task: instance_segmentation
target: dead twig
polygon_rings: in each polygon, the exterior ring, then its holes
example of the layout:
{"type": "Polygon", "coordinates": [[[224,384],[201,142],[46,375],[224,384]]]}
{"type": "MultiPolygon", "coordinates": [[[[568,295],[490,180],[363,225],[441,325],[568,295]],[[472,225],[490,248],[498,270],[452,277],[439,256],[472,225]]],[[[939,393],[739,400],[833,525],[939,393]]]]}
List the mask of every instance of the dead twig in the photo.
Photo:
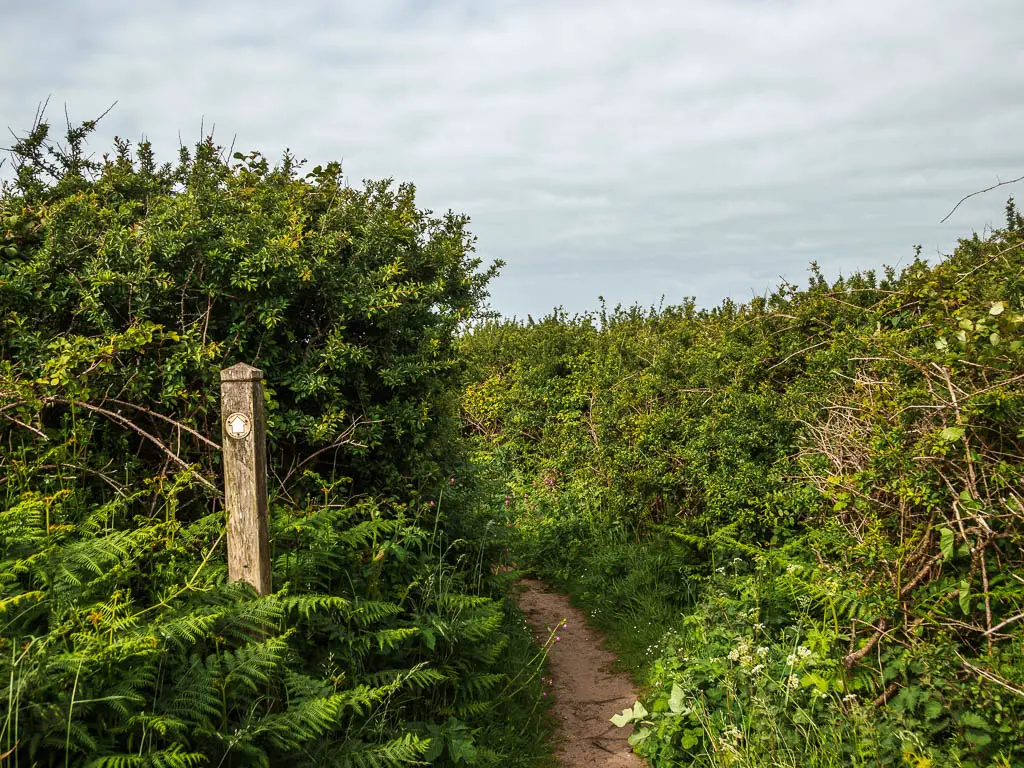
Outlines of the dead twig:
{"type": "Polygon", "coordinates": [[[1024,180],[1024,175],[1017,178],[1007,181],[1000,182],[987,188],[969,194],[960,199],[956,204],[940,222],[943,223],[950,218],[963,202],[973,197],[993,190],[1003,186],[1019,182],[1024,180]]]}

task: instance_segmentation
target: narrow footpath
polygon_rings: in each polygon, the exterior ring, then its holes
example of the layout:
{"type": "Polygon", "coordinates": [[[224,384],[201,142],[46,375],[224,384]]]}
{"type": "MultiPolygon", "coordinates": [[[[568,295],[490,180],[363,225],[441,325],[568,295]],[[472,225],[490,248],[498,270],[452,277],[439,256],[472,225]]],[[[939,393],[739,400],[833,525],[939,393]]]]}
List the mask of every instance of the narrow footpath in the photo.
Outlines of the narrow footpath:
{"type": "Polygon", "coordinates": [[[627,742],[631,729],[615,727],[609,720],[611,716],[634,704],[637,695],[628,674],[611,672],[610,666],[617,658],[604,648],[601,636],[587,626],[583,612],[573,607],[565,595],[552,591],[541,581],[525,579],[519,582],[518,602],[539,644],[546,643],[553,630],[558,638],[549,651],[548,666],[551,677],[548,696],[553,696],[552,714],[556,722],[555,753],[561,768],[643,768],[644,762],[633,753],[627,742]]]}

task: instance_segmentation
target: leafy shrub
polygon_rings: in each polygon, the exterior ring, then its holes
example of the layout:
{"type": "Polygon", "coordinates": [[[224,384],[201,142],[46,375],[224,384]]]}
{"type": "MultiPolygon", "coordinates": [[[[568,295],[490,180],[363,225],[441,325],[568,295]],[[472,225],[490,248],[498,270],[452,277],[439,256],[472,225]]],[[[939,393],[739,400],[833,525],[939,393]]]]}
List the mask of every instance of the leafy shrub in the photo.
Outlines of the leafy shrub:
{"type": "Polygon", "coordinates": [[[1023,714],[1024,496],[1024,220],[1010,201],[1005,229],[963,240],[951,256],[932,266],[917,258],[903,270],[860,273],[828,283],[814,266],[806,289],[784,283],[771,295],[700,311],[691,302],[659,309],[619,308],[570,317],[559,311],[538,322],[490,321],[478,324],[461,341],[475,376],[463,398],[464,423],[509,488],[513,553],[530,567],[567,585],[582,603],[600,616],[651,689],[641,708],[638,748],[659,764],[758,765],[862,764],[965,765],[1011,764],[1024,760],[1012,723],[1023,714]],[[788,672],[784,662],[801,644],[814,652],[814,665],[788,672]],[[738,649],[765,649],[763,659],[744,667],[728,656],[738,649]],[[559,480],[557,504],[543,484],[553,471],[559,480]],[[663,572],[660,561],[669,560],[680,580],[663,572]]]}
{"type": "Polygon", "coordinates": [[[537,654],[453,520],[471,515],[478,498],[458,433],[458,396],[464,369],[455,346],[459,325],[477,313],[492,269],[479,270],[464,217],[419,210],[411,186],[381,181],[352,189],[335,163],[300,175],[301,163],[288,154],[273,168],[258,152],[227,159],[211,138],[160,166],[149,145],[116,141],[113,153],[94,161],[84,143],[94,124],[70,128],[63,145],[49,140],[49,126],[40,122],[13,149],[16,177],[0,194],[0,674],[0,751],[12,765],[322,765],[389,766],[418,762],[491,764],[537,755],[536,682],[525,665],[537,654]],[[274,595],[262,597],[226,579],[220,475],[218,371],[241,359],[266,371],[274,595]]]}

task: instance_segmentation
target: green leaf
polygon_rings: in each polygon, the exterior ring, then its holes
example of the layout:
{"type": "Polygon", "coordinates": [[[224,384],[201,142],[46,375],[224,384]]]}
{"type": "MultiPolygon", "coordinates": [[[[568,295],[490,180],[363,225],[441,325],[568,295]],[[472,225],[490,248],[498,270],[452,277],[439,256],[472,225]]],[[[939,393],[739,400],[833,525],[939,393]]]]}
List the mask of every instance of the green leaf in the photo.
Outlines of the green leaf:
{"type": "Polygon", "coordinates": [[[669,706],[672,712],[679,715],[683,710],[684,704],[684,694],[682,689],[677,683],[673,683],[671,694],[669,700],[669,706]]]}
{"type": "Polygon", "coordinates": [[[648,738],[651,735],[652,731],[649,727],[642,727],[633,733],[627,740],[630,746],[634,746],[648,738]]]}
{"type": "Polygon", "coordinates": [[[684,730],[681,745],[683,748],[688,750],[700,743],[702,734],[702,729],[691,728],[684,730]]]}
{"type": "Polygon", "coordinates": [[[612,716],[610,720],[616,727],[624,727],[630,723],[633,719],[633,715],[632,708],[627,708],[623,710],[623,712],[612,716]]]}
{"type": "Polygon", "coordinates": [[[967,711],[960,714],[960,719],[961,723],[968,727],[982,729],[988,727],[988,722],[980,715],[974,712],[967,711]]]}
{"type": "Polygon", "coordinates": [[[947,427],[940,431],[940,438],[948,442],[953,442],[961,439],[965,432],[965,427],[956,426],[954,427],[947,427]]]}
{"type": "Polygon", "coordinates": [[[422,626],[419,629],[420,634],[424,642],[428,649],[434,650],[436,642],[436,634],[430,627],[422,626]]]}
{"type": "Polygon", "coordinates": [[[444,748],[444,741],[441,735],[439,733],[436,735],[432,735],[429,741],[429,746],[424,755],[424,760],[429,763],[434,761],[441,756],[444,748]]]}
{"type": "Polygon", "coordinates": [[[948,561],[952,559],[954,555],[955,534],[951,529],[944,527],[939,529],[940,537],[940,549],[943,556],[944,560],[948,561]]]}
{"type": "Polygon", "coordinates": [[[959,605],[962,611],[965,615],[970,613],[970,582],[964,578],[959,585],[959,605]]]}
{"type": "Polygon", "coordinates": [[[633,708],[633,717],[638,721],[645,717],[649,714],[648,710],[643,706],[641,702],[637,701],[633,708]]]}
{"type": "Polygon", "coordinates": [[[925,718],[930,720],[938,718],[943,713],[943,706],[941,702],[935,699],[928,699],[923,708],[923,713],[925,718]]]}
{"type": "Polygon", "coordinates": [[[470,739],[463,737],[455,737],[449,743],[449,751],[455,763],[463,762],[469,765],[475,764],[477,757],[477,749],[470,739]]]}
{"type": "Polygon", "coordinates": [[[1001,314],[1005,310],[1005,306],[1004,302],[999,301],[994,303],[988,313],[993,316],[997,316],[1001,314]]]}
{"type": "Polygon", "coordinates": [[[812,672],[804,676],[800,681],[801,687],[815,687],[820,693],[827,693],[829,688],[829,684],[827,679],[820,675],[812,672]]]}
{"type": "Polygon", "coordinates": [[[983,746],[989,744],[991,741],[991,737],[987,734],[981,731],[973,730],[968,730],[965,734],[965,739],[976,746],[983,746]]]}

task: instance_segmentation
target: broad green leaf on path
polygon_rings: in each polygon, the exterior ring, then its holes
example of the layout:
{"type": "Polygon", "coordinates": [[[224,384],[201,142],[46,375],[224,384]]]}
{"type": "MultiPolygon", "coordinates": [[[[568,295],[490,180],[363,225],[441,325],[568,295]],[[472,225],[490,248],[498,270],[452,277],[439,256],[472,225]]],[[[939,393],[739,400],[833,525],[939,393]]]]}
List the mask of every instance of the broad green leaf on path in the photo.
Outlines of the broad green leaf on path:
{"type": "Polygon", "coordinates": [[[945,427],[940,433],[940,438],[948,442],[953,442],[962,438],[965,431],[964,427],[957,426],[955,427],[945,427]]]}
{"type": "Polygon", "coordinates": [[[633,707],[633,715],[634,719],[638,721],[645,717],[650,713],[648,711],[638,700],[633,707]]]}
{"type": "Polygon", "coordinates": [[[940,537],[940,549],[945,561],[953,559],[954,552],[955,534],[951,529],[943,527],[939,529],[940,537]]]}
{"type": "Polygon", "coordinates": [[[610,721],[618,727],[624,727],[632,721],[633,717],[632,708],[627,708],[622,711],[624,712],[611,716],[610,721]]]}
{"type": "Polygon", "coordinates": [[[671,695],[669,699],[669,706],[672,712],[679,715],[683,710],[684,702],[684,696],[682,688],[677,683],[673,683],[671,695]]]}

